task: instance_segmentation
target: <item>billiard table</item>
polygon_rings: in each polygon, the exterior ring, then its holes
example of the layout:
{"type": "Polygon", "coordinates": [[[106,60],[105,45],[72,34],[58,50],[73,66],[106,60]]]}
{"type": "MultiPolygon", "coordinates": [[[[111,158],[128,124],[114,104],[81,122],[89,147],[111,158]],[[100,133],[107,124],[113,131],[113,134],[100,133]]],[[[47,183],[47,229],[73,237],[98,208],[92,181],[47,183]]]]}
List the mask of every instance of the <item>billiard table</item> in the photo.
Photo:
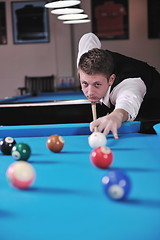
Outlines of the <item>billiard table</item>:
{"type": "Polygon", "coordinates": [[[13,187],[9,184],[6,178],[6,171],[8,167],[14,161],[12,157],[0,154],[0,240],[42,240],[46,239],[67,240],[120,240],[124,239],[137,240],[160,240],[160,189],[159,185],[160,181],[160,136],[156,134],[145,134],[139,133],[140,122],[133,122],[131,123],[124,123],[119,130],[119,139],[116,141],[110,133],[107,137],[107,144],[111,149],[114,155],[114,159],[112,164],[109,169],[104,170],[94,167],[90,161],[90,153],[92,150],[88,144],[88,136],[91,134],[89,130],[89,124],[85,123],[77,124],[36,125],[14,126],[5,126],[0,128],[0,137],[2,138],[9,135],[14,137],[17,142],[26,142],[31,148],[32,153],[28,161],[34,168],[36,172],[36,177],[35,181],[31,187],[25,190],[20,190],[13,187]],[[110,170],[120,170],[127,174],[131,181],[131,190],[129,195],[125,201],[115,201],[108,198],[103,191],[102,183],[102,179],[110,170]],[[63,150],[59,153],[53,153],[48,150],[46,146],[47,138],[53,134],[59,134],[64,138],[65,144],[63,150]]]}
{"type": "MultiPolygon", "coordinates": [[[[32,96],[31,94],[28,94],[16,97],[8,98],[0,100],[0,125],[6,126],[13,125],[24,125],[45,124],[82,123],[91,122],[92,120],[91,103],[87,100],[82,91],[61,91],[63,92],[44,93],[40,93],[36,96],[32,96]]],[[[107,114],[108,108],[103,105],[97,104],[97,113],[98,117],[102,116],[107,114]]]]}

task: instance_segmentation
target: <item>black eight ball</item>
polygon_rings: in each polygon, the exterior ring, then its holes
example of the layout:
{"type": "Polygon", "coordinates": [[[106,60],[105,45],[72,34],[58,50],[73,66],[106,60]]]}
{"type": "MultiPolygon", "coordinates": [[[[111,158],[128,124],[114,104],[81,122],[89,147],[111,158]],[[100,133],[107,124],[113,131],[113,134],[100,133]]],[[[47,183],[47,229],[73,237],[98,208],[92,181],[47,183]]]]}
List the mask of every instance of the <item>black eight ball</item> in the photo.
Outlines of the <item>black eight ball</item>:
{"type": "Polygon", "coordinates": [[[16,143],[16,141],[11,137],[7,137],[3,138],[0,142],[0,148],[1,152],[5,155],[11,155],[11,152],[12,148],[16,143]]]}

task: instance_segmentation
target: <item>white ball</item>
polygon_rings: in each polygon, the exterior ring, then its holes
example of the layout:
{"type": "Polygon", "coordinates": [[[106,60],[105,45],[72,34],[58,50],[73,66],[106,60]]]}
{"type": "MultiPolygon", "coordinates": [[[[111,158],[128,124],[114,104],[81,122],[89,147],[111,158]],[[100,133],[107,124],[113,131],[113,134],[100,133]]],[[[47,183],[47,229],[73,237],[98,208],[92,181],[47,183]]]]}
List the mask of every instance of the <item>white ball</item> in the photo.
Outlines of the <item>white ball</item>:
{"type": "Polygon", "coordinates": [[[88,141],[88,142],[91,148],[96,148],[100,146],[105,146],[107,142],[107,138],[106,137],[103,133],[99,132],[94,132],[89,136],[88,141]]]}

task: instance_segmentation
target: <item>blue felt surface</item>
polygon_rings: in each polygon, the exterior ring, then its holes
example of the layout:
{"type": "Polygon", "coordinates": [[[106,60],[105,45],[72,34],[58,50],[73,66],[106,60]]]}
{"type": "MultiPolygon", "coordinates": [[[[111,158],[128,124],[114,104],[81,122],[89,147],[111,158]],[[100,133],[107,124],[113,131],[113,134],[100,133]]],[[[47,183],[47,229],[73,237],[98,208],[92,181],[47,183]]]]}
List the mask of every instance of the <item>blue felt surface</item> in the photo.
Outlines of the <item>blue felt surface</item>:
{"type": "MultiPolygon", "coordinates": [[[[41,125],[25,125],[17,126],[1,126],[0,129],[0,137],[12,136],[13,137],[38,136],[49,136],[56,133],[56,134],[65,135],[82,135],[91,134],[89,127],[89,123],[85,123],[79,124],[81,123],[73,124],[61,124],[53,125],[55,124],[41,125]]],[[[125,134],[138,132],[140,129],[140,122],[136,121],[134,122],[128,122],[122,123],[121,127],[118,131],[118,133],[127,133],[125,134]]]]}
{"type": "Polygon", "coordinates": [[[153,127],[159,137],[160,135],[160,123],[157,124],[156,123],[153,127]]]}
{"type": "Polygon", "coordinates": [[[94,167],[90,162],[89,157],[91,150],[88,144],[88,135],[83,135],[63,136],[65,141],[64,149],[58,154],[52,153],[47,149],[46,144],[47,136],[39,137],[16,137],[17,142],[24,142],[29,144],[32,150],[32,154],[29,161],[35,169],[36,173],[36,179],[33,185],[30,189],[24,191],[18,190],[8,185],[5,175],[8,165],[14,161],[11,156],[0,155],[0,240],[33,240],[55,239],[62,240],[108,240],[121,240],[126,239],[135,240],[159,240],[160,234],[159,220],[160,218],[160,189],[159,185],[160,179],[160,141],[158,135],[147,135],[136,133],[129,133],[127,134],[120,134],[119,140],[115,140],[110,134],[107,139],[107,145],[112,149],[114,156],[114,160],[111,169],[118,169],[123,171],[130,177],[132,184],[131,192],[127,200],[123,202],[118,202],[112,201],[106,197],[102,189],[101,180],[108,170],[101,170],[94,167]]]}
{"type": "Polygon", "coordinates": [[[31,94],[27,94],[15,97],[8,98],[1,100],[0,99],[0,103],[15,102],[13,103],[20,102],[42,102],[49,101],[66,100],[71,100],[82,99],[86,99],[85,95],[80,91],[78,92],[68,91],[70,92],[62,92],[44,93],[40,93],[36,96],[32,96],[31,94]]]}

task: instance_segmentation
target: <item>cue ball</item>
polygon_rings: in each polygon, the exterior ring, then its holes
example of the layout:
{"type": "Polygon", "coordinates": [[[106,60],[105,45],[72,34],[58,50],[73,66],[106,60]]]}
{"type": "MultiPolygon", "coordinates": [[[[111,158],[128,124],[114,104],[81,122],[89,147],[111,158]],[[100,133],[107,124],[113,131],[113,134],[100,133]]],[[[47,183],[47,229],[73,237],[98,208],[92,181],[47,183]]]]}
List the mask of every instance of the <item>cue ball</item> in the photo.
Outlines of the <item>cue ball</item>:
{"type": "Polygon", "coordinates": [[[11,152],[12,156],[15,160],[20,160],[27,161],[31,154],[31,150],[28,144],[22,143],[16,143],[13,147],[11,152]]]}
{"type": "Polygon", "coordinates": [[[52,135],[47,139],[47,143],[46,144],[48,149],[52,152],[57,153],[59,152],[63,149],[64,145],[64,140],[61,136],[57,135],[52,135]]]}
{"type": "Polygon", "coordinates": [[[111,199],[116,200],[121,200],[125,199],[128,195],[130,191],[131,187],[131,183],[129,178],[127,175],[120,171],[110,171],[107,175],[103,177],[102,182],[105,194],[111,199]]]}
{"type": "Polygon", "coordinates": [[[107,138],[106,137],[103,133],[99,132],[94,132],[89,136],[88,141],[88,142],[91,148],[96,148],[100,146],[105,146],[107,142],[107,138]]]}
{"type": "Polygon", "coordinates": [[[31,164],[25,161],[19,161],[11,164],[8,168],[6,174],[6,176],[11,185],[17,188],[21,189],[25,189],[31,186],[35,179],[35,171],[31,164]]]}
{"type": "Polygon", "coordinates": [[[90,155],[90,160],[93,165],[97,167],[102,169],[106,169],[112,164],[113,160],[113,154],[110,148],[105,146],[101,147],[100,147],[93,149],[90,155]]]}
{"type": "Polygon", "coordinates": [[[0,142],[0,146],[1,152],[5,155],[11,155],[11,152],[12,148],[16,143],[16,142],[13,138],[8,136],[8,137],[3,138],[0,142]]]}

